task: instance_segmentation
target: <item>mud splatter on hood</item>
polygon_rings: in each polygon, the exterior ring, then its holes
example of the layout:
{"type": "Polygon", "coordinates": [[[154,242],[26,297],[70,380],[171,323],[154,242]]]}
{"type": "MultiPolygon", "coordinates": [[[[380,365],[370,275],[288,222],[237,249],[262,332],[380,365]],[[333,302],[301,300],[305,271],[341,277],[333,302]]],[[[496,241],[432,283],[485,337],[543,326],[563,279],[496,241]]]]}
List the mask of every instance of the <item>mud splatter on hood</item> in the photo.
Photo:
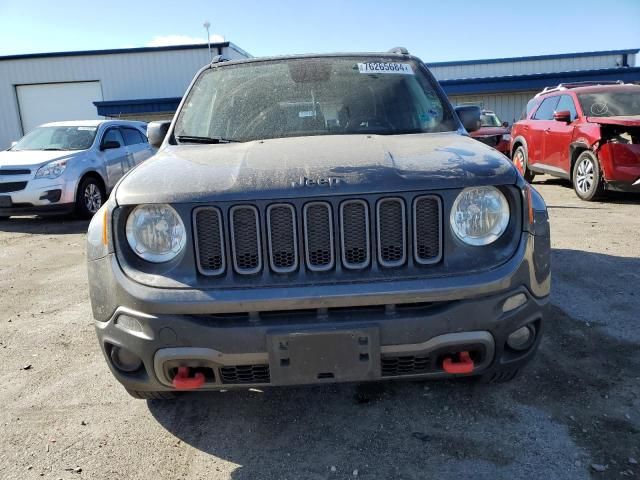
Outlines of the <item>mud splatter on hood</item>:
{"type": "Polygon", "coordinates": [[[477,185],[514,184],[518,176],[511,163],[498,152],[468,137],[454,133],[385,136],[371,135],[343,135],[285,138],[230,144],[169,146],[128,174],[119,185],[115,193],[118,204],[163,203],[281,198],[456,188],[477,185]]]}

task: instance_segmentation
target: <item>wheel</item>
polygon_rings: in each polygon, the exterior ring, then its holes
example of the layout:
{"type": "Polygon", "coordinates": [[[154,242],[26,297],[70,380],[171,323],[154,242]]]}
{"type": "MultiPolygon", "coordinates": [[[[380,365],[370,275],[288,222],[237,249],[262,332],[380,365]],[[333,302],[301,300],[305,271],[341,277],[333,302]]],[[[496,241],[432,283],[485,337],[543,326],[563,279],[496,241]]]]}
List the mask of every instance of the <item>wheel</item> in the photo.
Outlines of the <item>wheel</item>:
{"type": "Polygon", "coordinates": [[[523,146],[519,146],[514,153],[512,161],[517,169],[522,175],[525,180],[529,183],[531,183],[535,177],[535,173],[528,169],[526,152],[523,146]]]}
{"type": "Polygon", "coordinates": [[[135,391],[126,389],[127,393],[132,397],[136,399],[153,400],[170,400],[175,399],[176,395],[174,392],[148,391],[135,391]]]}
{"type": "Polygon", "coordinates": [[[477,383],[484,384],[493,384],[510,382],[518,376],[520,372],[520,368],[505,368],[503,369],[499,369],[491,373],[487,374],[480,375],[473,378],[477,383]]]}
{"type": "Polygon", "coordinates": [[[584,151],[578,157],[573,168],[573,187],[578,197],[586,201],[593,201],[603,196],[604,192],[604,184],[598,160],[596,156],[591,151],[584,151]]]}
{"type": "Polygon", "coordinates": [[[103,204],[106,199],[106,194],[100,181],[94,177],[90,176],[84,178],[79,185],[76,202],[76,215],[81,218],[86,219],[90,219],[98,210],[103,204]]]}

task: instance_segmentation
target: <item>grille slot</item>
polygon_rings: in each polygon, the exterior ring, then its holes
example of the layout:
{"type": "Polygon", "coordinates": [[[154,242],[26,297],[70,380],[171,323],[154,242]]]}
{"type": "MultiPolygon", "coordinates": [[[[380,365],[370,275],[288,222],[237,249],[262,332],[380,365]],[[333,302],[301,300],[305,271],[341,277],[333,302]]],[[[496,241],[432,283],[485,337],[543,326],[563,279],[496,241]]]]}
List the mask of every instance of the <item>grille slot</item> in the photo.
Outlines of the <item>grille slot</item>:
{"type": "Polygon", "coordinates": [[[298,256],[295,211],[292,205],[286,204],[273,204],[268,207],[267,211],[268,231],[269,253],[269,259],[272,270],[278,273],[288,273],[296,270],[298,265],[298,256]]]}
{"type": "Polygon", "coordinates": [[[431,364],[430,357],[426,356],[398,356],[396,357],[382,357],[381,362],[382,376],[384,377],[410,375],[428,373],[431,368],[431,364]]]}
{"type": "Polygon", "coordinates": [[[403,265],[406,260],[406,229],[405,206],[403,200],[399,198],[386,198],[378,201],[377,206],[377,247],[379,260],[380,264],[386,267],[395,267],[403,265]]]}
{"type": "Polygon", "coordinates": [[[439,197],[433,196],[423,196],[415,199],[413,206],[413,219],[414,231],[413,235],[414,255],[416,262],[422,264],[430,264],[437,263],[441,258],[442,229],[441,212],[441,202],[439,197]]]}
{"type": "Polygon", "coordinates": [[[0,193],[6,193],[20,191],[25,189],[27,185],[27,182],[9,182],[5,183],[0,183],[0,193]]]}
{"type": "Polygon", "coordinates": [[[368,204],[361,200],[350,200],[343,202],[340,206],[340,229],[341,239],[342,261],[345,267],[353,269],[366,268],[370,262],[370,234],[368,204]]]}
{"type": "Polygon", "coordinates": [[[250,365],[228,366],[220,368],[220,377],[223,384],[255,384],[270,383],[270,377],[269,366],[265,364],[259,364],[257,365],[250,365]]]}
{"type": "Polygon", "coordinates": [[[333,224],[332,213],[330,204],[323,202],[313,202],[304,205],[305,256],[308,268],[313,271],[325,271],[331,269],[334,264],[333,224]]]}
{"type": "Polygon", "coordinates": [[[10,176],[11,175],[27,175],[31,173],[32,172],[28,169],[0,169],[0,175],[10,176]]]}
{"type": "Polygon", "coordinates": [[[254,207],[249,205],[241,205],[230,208],[231,226],[231,240],[233,255],[234,268],[238,274],[253,274],[259,272],[262,267],[262,262],[260,234],[258,210],[254,207]]]}
{"type": "Polygon", "coordinates": [[[222,274],[225,270],[225,257],[223,239],[224,239],[221,213],[217,208],[209,207],[202,207],[194,210],[193,215],[196,233],[195,235],[196,253],[196,258],[199,271],[205,275],[217,275],[222,274]]]}

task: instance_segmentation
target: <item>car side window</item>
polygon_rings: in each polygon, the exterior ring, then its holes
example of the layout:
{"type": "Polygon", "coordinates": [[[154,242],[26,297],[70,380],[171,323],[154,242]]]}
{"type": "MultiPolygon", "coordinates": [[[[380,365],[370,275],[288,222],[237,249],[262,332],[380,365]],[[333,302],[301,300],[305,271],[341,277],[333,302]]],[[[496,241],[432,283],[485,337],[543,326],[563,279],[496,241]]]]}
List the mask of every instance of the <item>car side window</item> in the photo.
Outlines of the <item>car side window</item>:
{"type": "Polygon", "coordinates": [[[121,128],[121,131],[124,137],[126,145],[134,145],[144,143],[146,143],[144,138],[142,134],[138,130],[131,128],[121,128]]]}
{"type": "Polygon", "coordinates": [[[556,106],[559,100],[559,96],[555,96],[553,97],[549,97],[544,99],[535,113],[533,117],[534,120],[552,120],[554,111],[556,110],[556,106]]]}
{"type": "Polygon", "coordinates": [[[574,121],[577,117],[577,112],[575,107],[575,103],[570,95],[562,95],[555,109],[556,112],[563,111],[569,111],[571,115],[571,121],[574,121]]]}
{"type": "Polygon", "coordinates": [[[102,145],[103,145],[107,142],[112,141],[116,141],[121,145],[119,146],[124,146],[125,144],[124,140],[120,132],[117,128],[109,128],[105,133],[102,140],[102,145]]]}

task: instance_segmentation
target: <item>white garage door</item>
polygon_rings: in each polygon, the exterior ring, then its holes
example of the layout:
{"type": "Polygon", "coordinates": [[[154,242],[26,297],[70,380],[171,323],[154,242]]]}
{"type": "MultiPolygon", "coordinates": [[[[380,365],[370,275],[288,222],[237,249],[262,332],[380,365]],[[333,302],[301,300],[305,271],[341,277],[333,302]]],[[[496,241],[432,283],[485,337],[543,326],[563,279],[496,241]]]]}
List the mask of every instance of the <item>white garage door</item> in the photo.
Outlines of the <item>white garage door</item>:
{"type": "Polygon", "coordinates": [[[41,124],[56,121],[101,119],[97,114],[97,110],[93,102],[103,100],[100,81],[87,82],[60,83],[25,85],[17,86],[17,94],[23,129],[25,134],[41,124]]]}

